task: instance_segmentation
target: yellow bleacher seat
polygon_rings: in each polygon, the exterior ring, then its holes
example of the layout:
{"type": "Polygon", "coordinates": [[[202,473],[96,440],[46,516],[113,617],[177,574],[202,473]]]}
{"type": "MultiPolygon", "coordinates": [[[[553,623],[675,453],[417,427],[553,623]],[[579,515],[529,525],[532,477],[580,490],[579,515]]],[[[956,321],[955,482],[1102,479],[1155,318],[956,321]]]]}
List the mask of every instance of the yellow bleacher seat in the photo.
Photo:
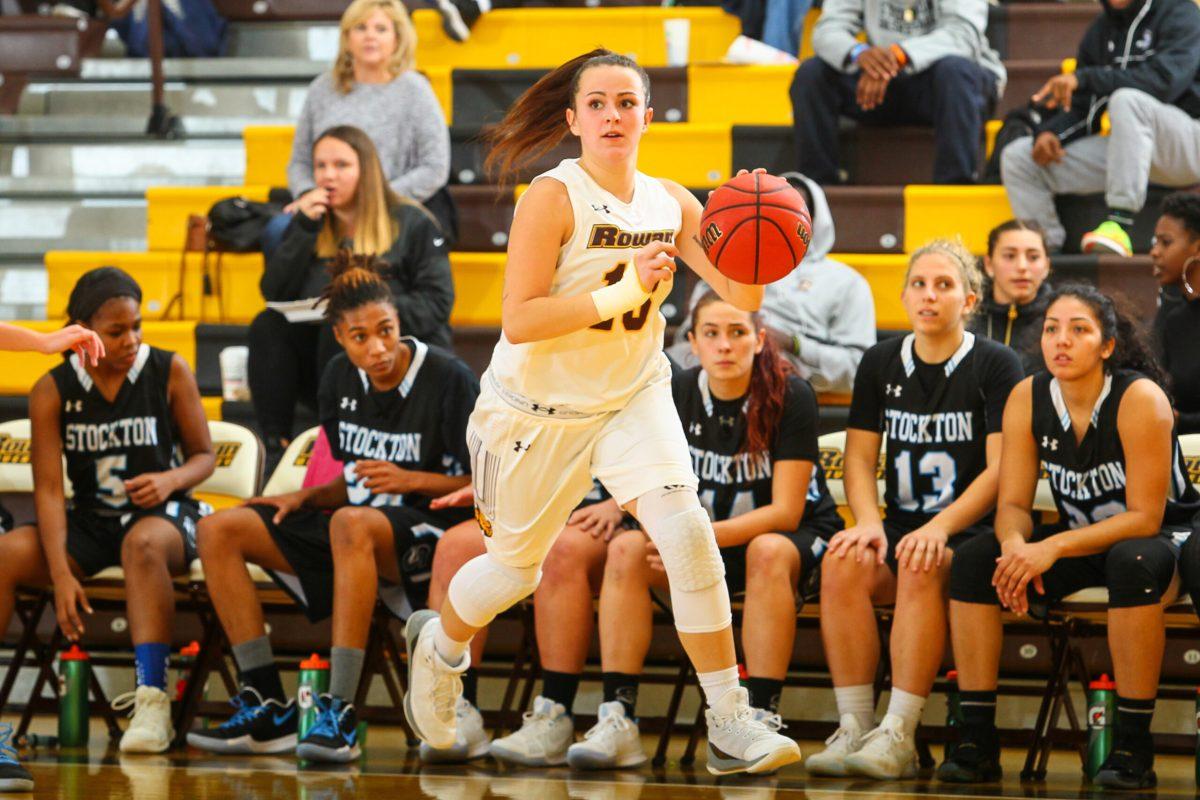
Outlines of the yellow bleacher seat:
{"type": "Polygon", "coordinates": [[[246,186],[214,186],[192,187],[167,186],[150,188],[145,193],[147,204],[147,250],[180,252],[184,248],[187,218],[191,215],[206,215],[213,204],[220,200],[231,197],[242,196],[249,200],[262,202],[267,199],[269,189],[268,185],[246,186]]]}
{"type": "Polygon", "coordinates": [[[455,288],[455,302],[451,315],[451,324],[457,326],[500,326],[503,280],[503,273],[506,261],[506,253],[451,253],[451,267],[455,288]]]}
{"type": "Polygon", "coordinates": [[[558,9],[551,8],[503,9],[485,14],[472,29],[470,42],[465,46],[450,39],[443,32],[438,14],[430,10],[417,10],[412,15],[418,38],[417,61],[423,70],[438,66],[465,68],[547,68],[554,67],[601,44],[614,51],[634,56],[644,67],[666,66],[666,52],[663,20],[687,17],[690,21],[689,62],[718,61],[741,29],[738,19],[716,8],[686,7],[632,7],[625,8],[558,9]]]}
{"type": "Polygon", "coordinates": [[[690,64],[688,68],[688,122],[693,123],[740,125],[792,125],[792,104],[788,92],[796,67],[787,65],[690,64]]]}
{"type": "MultiPolygon", "coordinates": [[[[23,353],[4,353],[4,368],[0,373],[0,395],[11,396],[26,395],[38,379],[61,361],[61,356],[22,352],[23,353]]],[[[179,353],[194,369],[195,361],[195,322],[174,322],[146,321],[143,325],[143,333],[146,343],[179,353]]],[[[61,320],[45,320],[47,321],[17,322],[11,323],[43,332],[57,329],[66,324],[61,320]]]]}
{"type": "Polygon", "coordinates": [[[453,95],[452,66],[419,67],[419,71],[429,80],[441,107],[447,124],[452,124],[453,108],[453,95]]]}
{"type": "Polygon", "coordinates": [[[197,498],[208,502],[215,508],[230,507],[256,495],[262,481],[263,461],[263,447],[257,435],[243,426],[228,422],[210,420],[208,426],[216,457],[214,473],[194,490],[197,498]]]}
{"type": "Polygon", "coordinates": [[[202,396],[201,400],[204,410],[206,418],[210,421],[217,421],[222,420],[223,413],[222,408],[223,398],[219,396],[202,396]]]}
{"type": "MultiPolygon", "coordinates": [[[[49,251],[45,256],[49,282],[47,314],[53,316],[63,313],[71,289],[84,272],[101,265],[114,265],[126,270],[137,280],[143,291],[142,311],[146,320],[159,318],[178,289],[179,279],[180,251],[142,252],[49,251]]],[[[234,323],[248,323],[264,305],[258,286],[263,270],[261,254],[225,254],[220,258],[224,321],[234,323]]],[[[193,252],[187,256],[187,268],[185,276],[185,309],[191,319],[200,319],[202,293],[201,254],[193,252]]],[[[219,318],[217,298],[211,296],[204,298],[205,319],[215,321],[219,318]]],[[[210,270],[215,271],[216,256],[209,256],[210,270]]]]}
{"type": "Polygon", "coordinates": [[[838,253],[830,256],[852,267],[866,278],[871,289],[875,304],[876,327],[886,329],[907,329],[911,327],[900,300],[907,263],[907,256],[900,254],[852,254],[838,253]]]}
{"type": "MultiPolygon", "coordinates": [[[[640,144],[639,168],[648,174],[669,177],[688,187],[714,187],[731,177],[732,149],[732,136],[729,124],[654,123],[640,144]]],[[[243,133],[246,160],[245,181],[249,185],[286,186],[286,172],[294,130],[292,126],[248,126],[243,133]]]]}
{"type": "Polygon", "coordinates": [[[996,225],[1012,217],[1012,212],[1002,186],[952,186],[911,184],[904,188],[905,210],[905,251],[911,253],[933,238],[961,235],[967,247],[975,254],[982,255],[986,248],[987,234],[996,225]]]}

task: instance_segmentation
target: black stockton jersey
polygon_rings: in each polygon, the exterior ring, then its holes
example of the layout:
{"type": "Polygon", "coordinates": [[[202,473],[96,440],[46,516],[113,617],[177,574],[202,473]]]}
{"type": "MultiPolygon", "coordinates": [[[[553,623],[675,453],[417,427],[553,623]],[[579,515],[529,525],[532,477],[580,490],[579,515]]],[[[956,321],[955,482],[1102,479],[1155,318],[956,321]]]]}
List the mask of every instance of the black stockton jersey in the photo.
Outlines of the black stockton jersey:
{"type": "MultiPolygon", "coordinates": [[[[72,508],[116,514],[133,511],[137,508],[127,497],[123,482],[142,474],[168,470],[181,465],[180,438],[169,404],[168,389],[173,353],[143,343],[116,396],[111,404],[102,396],[76,354],[49,371],[59,392],[61,406],[60,427],[67,474],[72,486],[72,508]]],[[[187,497],[187,492],[179,492],[171,497],[176,500],[187,497]]]]}
{"type": "Polygon", "coordinates": [[[784,460],[805,460],[814,463],[801,527],[830,527],[816,524],[830,522],[834,531],[842,527],[834,502],[826,487],[817,444],[817,406],[815,394],[808,382],[794,376],[789,377],[783,412],[778,431],[769,451],[741,452],[746,435],[745,398],[724,402],[709,392],[707,373],[700,367],[676,371],[671,382],[674,400],[686,433],[694,469],[699,480],[699,497],[715,522],[741,515],[772,502],[773,462],[784,460]]]}
{"type": "Polygon", "coordinates": [[[1001,344],[966,332],[961,345],[951,358],[940,364],[925,364],[915,355],[913,334],[880,342],[866,352],[856,375],[848,427],[880,433],[886,437],[886,495],[884,504],[888,517],[919,525],[952,504],[986,468],[986,436],[1001,431],[1004,405],[1013,386],[1024,376],[1017,353],[1001,344]]]}
{"type": "MultiPolygon", "coordinates": [[[[1118,370],[1105,376],[1104,385],[1093,410],[1090,424],[1082,440],[1077,443],[1069,413],[1057,379],[1047,373],[1037,374],[1032,383],[1032,430],[1060,517],[1072,529],[1081,528],[1126,511],[1126,479],[1125,458],[1117,424],[1121,399],[1131,384],[1145,376],[1130,370],[1118,370]]],[[[1200,507],[1200,496],[1189,480],[1180,445],[1172,432],[1173,450],[1164,525],[1186,525],[1200,507]]]]}
{"type": "Polygon", "coordinates": [[[383,392],[375,391],[366,372],[355,367],[344,353],[338,354],[326,367],[319,393],[319,414],[335,458],[342,461],[350,504],[377,507],[403,505],[427,508],[431,497],[416,492],[403,495],[373,494],[353,471],[358,459],[388,461],[404,469],[455,476],[466,474],[470,466],[465,434],[467,421],[479,392],[479,383],[468,367],[451,354],[408,336],[400,341],[411,351],[411,361],[403,381],[394,389],[383,392]]]}

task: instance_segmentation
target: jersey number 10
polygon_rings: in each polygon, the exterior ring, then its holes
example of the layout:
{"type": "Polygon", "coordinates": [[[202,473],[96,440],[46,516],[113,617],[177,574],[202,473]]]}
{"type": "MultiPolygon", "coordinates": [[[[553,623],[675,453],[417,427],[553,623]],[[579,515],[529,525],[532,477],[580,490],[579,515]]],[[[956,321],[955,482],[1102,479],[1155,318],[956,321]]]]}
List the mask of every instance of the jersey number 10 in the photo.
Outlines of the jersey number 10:
{"type": "MultiPolygon", "coordinates": [[[[628,332],[640,330],[645,324],[648,318],[651,306],[651,299],[647,299],[636,311],[630,311],[622,314],[622,322],[624,329],[628,332]]],[[[620,281],[629,262],[622,262],[604,275],[605,285],[614,285],[620,281]]],[[[612,331],[615,319],[609,319],[590,326],[593,330],[612,331]]]]}

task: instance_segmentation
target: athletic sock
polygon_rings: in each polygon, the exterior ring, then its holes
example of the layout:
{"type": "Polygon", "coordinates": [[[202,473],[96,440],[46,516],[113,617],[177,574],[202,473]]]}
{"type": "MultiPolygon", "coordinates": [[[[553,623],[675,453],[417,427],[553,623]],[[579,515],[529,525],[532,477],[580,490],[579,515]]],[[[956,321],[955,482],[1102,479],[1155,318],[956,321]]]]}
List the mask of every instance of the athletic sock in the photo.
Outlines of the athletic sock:
{"type": "Polygon", "coordinates": [[[134,648],[136,671],[136,682],[138,686],[147,686],[165,691],[167,686],[167,670],[170,653],[170,644],[152,642],[136,644],[134,648]]]}
{"type": "Polygon", "coordinates": [[[774,713],[778,712],[784,681],[772,678],[754,677],[748,677],[744,683],[749,693],[750,705],[755,708],[764,710],[774,713]]]}
{"type": "Polygon", "coordinates": [[[997,694],[996,690],[986,691],[968,691],[964,690],[959,693],[961,711],[965,725],[974,727],[995,728],[997,694]]]}
{"type": "Polygon", "coordinates": [[[712,707],[726,692],[739,687],[739,675],[737,666],[732,666],[727,669],[701,673],[697,673],[697,678],[704,693],[707,706],[712,707]]]}
{"type": "Polygon", "coordinates": [[[1155,707],[1155,699],[1134,699],[1124,698],[1118,695],[1116,699],[1117,715],[1117,729],[1123,742],[1138,750],[1152,750],[1152,739],[1150,729],[1155,707]]]}
{"type": "Polygon", "coordinates": [[[632,720],[636,719],[636,706],[640,679],[639,675],[614,672],[602,672],[603,702],[619,701],[624,708],[626,717],[632,720]]]}
{"type": "Polygon", "coordinates": [[[874,726],[875,703],[874,688],[872,684],[861,684],[848,686],[834,687],[835,698],[839,716],[848,715],[854,716],[861,730],[865,732],[871,730],[874,726]]]}
{"type": "Polygon", "coordinates": [[[357,693],[365,657],[365,649],[335,646],[331,648],[330,663],[330,694],[348,703],[352,703],[357,693]]]}
{"type": "Polygon", "coordinates": [[[887,710],[887,714],[896,716],[902,720],[904,733],[911,737],[919,724],[926,698],[897,688],[893,688],[891,694],[887,710]]]}
{"type": "Polygon", "coordinates": [[[543,682],[542,696],[562,705],[566,710],[567,715],[571,715],[575,698],[580,682],[580,674],[544,670],[542,674],[543,682]]]}
{"type": "Polygon", "coordinates": [[[242,685],[254,688],[264,700],[271,698],[286,703],[286,696],[283,689],[280,674],[274,659],[272,648],[268,637],[264,635],[232,646],[232,653],[239,672],[239,679],[242,685]]]}
{"type": "Polygon", "coordinates": [[[1123,228],[1128,230],[1134,226],[1134,212],[1110,207],[1107,213],[1107,220],[1112,221],[1118,224],[1123,228]]]}
{"type": "Polygon", "coordinates": [[[478,707],[477,702],[478,673],[475,667],[470,667],[462,674],[461,679],[463,690],[462,697],[473,706],[478,707]]]}
{"type": "Polygon", "coordinates": [[[470,640],[460,642],[449,637],[439,623],[436,631],[434,645],[437,652],[448,666],[457,666],[469,649],[470,640]]]}

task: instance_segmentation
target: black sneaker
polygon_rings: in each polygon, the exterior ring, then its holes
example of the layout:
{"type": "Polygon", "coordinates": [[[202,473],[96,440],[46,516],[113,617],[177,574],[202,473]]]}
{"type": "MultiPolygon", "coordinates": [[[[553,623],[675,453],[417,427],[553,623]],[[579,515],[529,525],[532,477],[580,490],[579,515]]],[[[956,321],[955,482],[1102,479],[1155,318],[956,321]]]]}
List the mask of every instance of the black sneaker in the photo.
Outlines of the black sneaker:
{"type": "Polygon", "coordinates": [[[0,792],[25,792],[32,791],[34,787],[34,782],[31,775],[24,766],[19,763],[17,752],[10,742],[14,730],[10,724],[0,724],[0,792]]]}
{"type": "Polygon", "coordinates": [[[256,689],[246,686],[230,702],[237,709],[230,719],[216,727],[188,732],[187,743],[199,749],[222,754],[275,754],[293,751],[297,743],[297,708],[294,700],[285,704],[275,699],[263,700],[256,689]]]}
{"type": "Polygon", "coordinates": [[[1002,771],[999,759],[1000,751],[998,737],[994,727],[983,727],[965,726],[960,729],[960,737],[951,752],[937,770],[937,778],[944,782],[969,784],[978,783],[993,783],[1001,781],[1002,771]]]}
{"type": "Polygon", "coordinates": [[[469,38],[471,29],[482,13],[478,3],[474,0],[436,0],[436,7],[442,17],[442,27],[448,36],[458,42],[464,42],[469,38]]]}
{"type": "Polygon", "coordinates": [[[296,754],[299,758],[311,761],[345,763],[358,759],[361,753],[357,739],[357,717],[353,704],[347,703],[339,697],[324,694],[316,699],[317,717],[312,727],[296,748],[296,754]]]}
{"type": "Polygon", "coordinates": [[[1157,783],[1157,778],[1153,768],[1154,759],[1152,745],[1148,748],[1142,747],[1128,747],[1118,741],[1109,755],[1093,779],[1094,784],[1108,788],[1125,789],[1143,789],[1155,787],[1157,783]]]}

